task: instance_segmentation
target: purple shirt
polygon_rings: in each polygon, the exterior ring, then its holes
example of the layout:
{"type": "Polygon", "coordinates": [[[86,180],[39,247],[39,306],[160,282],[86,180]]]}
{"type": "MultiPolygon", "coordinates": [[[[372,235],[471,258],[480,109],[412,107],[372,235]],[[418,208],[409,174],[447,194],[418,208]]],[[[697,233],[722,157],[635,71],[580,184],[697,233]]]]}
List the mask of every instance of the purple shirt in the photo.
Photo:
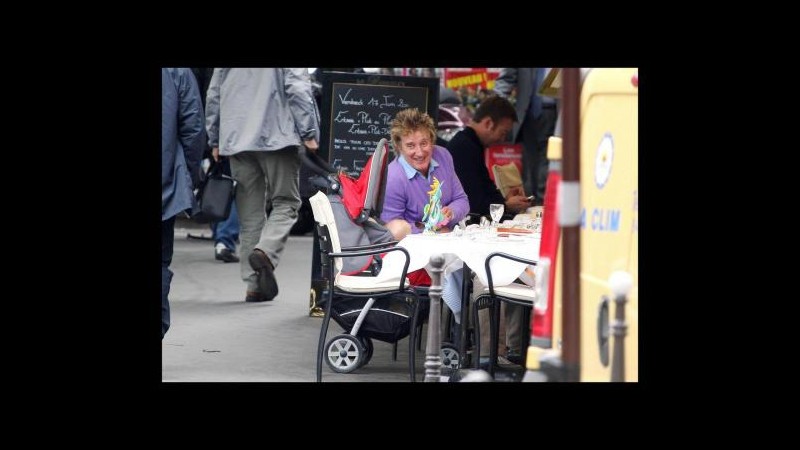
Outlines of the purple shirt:
{"type": "Polygon", "coordinates": [[[455,215],[446,226],[451,228],[469,213],[469,203],[460,181],[455,173],[452,156],[445,148],[435,145],[433,150],[428,179],[412,168],[401,155],[389,164],[383,209],[380,218],[385,222],[395,219],[402,218],[411,224],[412,233],[420,233],[424,228],[416,227],[415,222],[421,222],[425,205],[430,201],[428,193],[431,189],[433,175],[440,181],[442,194],[441,199],[442,207],[449,206],[455,215]]]}

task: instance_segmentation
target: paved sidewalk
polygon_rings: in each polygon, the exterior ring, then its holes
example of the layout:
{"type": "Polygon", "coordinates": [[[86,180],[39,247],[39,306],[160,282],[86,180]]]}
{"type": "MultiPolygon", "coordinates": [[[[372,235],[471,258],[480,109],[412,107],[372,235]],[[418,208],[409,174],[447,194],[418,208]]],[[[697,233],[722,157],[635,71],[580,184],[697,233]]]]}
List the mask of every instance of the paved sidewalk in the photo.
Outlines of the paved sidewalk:
{"type": "MultiPolygon", "coordinates": [[[[172,267],[174,274],[170,295],[171,327],[162,342],[162,381],[169,382],[315,382],[315,362],[317,342],[322,319],[308,316],[313,235],[290,236],[281,261],[275,272],[280,291],[274,302],[244,303],[245,285],[241,280],[239,264],[214,260],[212,241],[187,239],[187,234],[211,236],[209,228],[184,219],[176,223],[175,246],[172,267]]],[[[407,362],[408,338],[399,341],[397,362],[391,360],[391,344],[374,341],[374,354],[369,364],[349,374],[334,374],[323,361],[323,382],[408,382],[407,362]]],[[[424,336],[423,350],[417,352],[417,382],[424,379],[424,336]]],[[[332,320],[327,339],[343,331],[332,320]]]]}

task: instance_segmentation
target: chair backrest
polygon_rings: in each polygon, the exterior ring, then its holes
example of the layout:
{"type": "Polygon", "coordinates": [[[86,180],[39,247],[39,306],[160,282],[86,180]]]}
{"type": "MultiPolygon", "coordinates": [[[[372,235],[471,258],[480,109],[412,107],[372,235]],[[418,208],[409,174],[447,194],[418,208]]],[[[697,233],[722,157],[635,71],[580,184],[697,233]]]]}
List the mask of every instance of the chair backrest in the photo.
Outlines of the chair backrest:
{"type": "MultiPolygon", "coordinates": [[[[371,218],[360,224],[353,220],[343,203],[338,195],[327,195],[319,193],[309,199],[315,219],[318,224],[318,234],[321,240],[320,245],[323,251],[337,253],[353,247],[358,247],[395,241],[392,234],[386,227],[371,218]]],[[[374,255],[363,255],[361,256],[351,256],[343,259],[337,258],[335,268],[337,274],[350,275],[358,274],[366,270],[374,270],[374,255]]]]}
{"type": "MultiPolygon", "coordinates": [[[[320,232],[320,239],[328,239],[329,245],[329,251],[336,253],[341,251],[341,247],[338,230],[331,205],[327,195],[320,191],[308,199],[309,200],[315,220],[321,227],[325,227],[327,233],[320,232]]],[[[343,263],[341,258],[334,258],[335,263],[335,274],[341,272],[343,263]]]]}
{"type": "Polygon", "coordinates": [[[382,191],[385,170],[388,150],[388,142],[385,138],[380,140],[369,160],[367,165],[356,180],[345,173],[338,175],[342,186],[341,199],[348,212],[355,222],[360,224],[365,222],[370,217],[376,217],[380,214],[377,208],[382,191]]]}
{"type": "Polygon", "coordinates": [[[386,185],[383,182],[384,174],[384,170],[386,166],[386,158],[388,151],[388,142],[384,137],[378,144],[371,158],[371,163],[369,167],[369,175],[366,196],[364,202],[364,212],[368,216],[377,211],[378,201],[381,192],[381,187],[386,185]]]}
{"type": "MultiPolygon", "coordinates": [[[[488,284],[487,282],[487,287],[491,296],[495,296],[495,288],[490,263],[493,258],[498,257],[507,259],[521,263],[529,264],[528,265],[525,270],[532,268],[538,264],[538,262],[517,256],[502,252],[492,252],[485,258],[484,269],[486,273],[488,284]]],[[[534,287],[535,285],[535,276],[531,283],[524,282],[527,286],[534,287]]],[[[535,295],[535,291],[524,291],[528,294],[535,295]]]]}
{"type": "Polygon", "coordinates": [[[514,163],[510,163],[503,165],[493,164],[492,169],[496,186],[501,192],[504,198],[507,197],[508,190],[513,187],[521,186],[522,184],[521,176],[517,167],[514,163]]]}

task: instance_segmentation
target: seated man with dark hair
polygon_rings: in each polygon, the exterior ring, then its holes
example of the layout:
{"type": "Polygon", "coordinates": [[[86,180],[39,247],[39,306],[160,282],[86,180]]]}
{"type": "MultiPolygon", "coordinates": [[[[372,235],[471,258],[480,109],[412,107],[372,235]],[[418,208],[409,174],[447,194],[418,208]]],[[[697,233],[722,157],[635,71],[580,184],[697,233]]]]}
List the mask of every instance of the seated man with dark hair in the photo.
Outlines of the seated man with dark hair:
{"type": "Polygon", "coordinates": [[[451,138],[447,146],[452,156],[456,173],[461,181],[470,203],[470,213],[489,217],[489,205],[493,203],[503,203],[507,212],[512,214],[523,212],[531,205],[521,188],[509,190],[508,198],[504,198],[490,177],[484,161],[484,152],[486,147],[503,142],[517,119],[515,109],[507,99],[497,96],[489,96],[479,106],[470,124],[451,138]]]}
{"type": "MultiPolygon", "coordinates": [[[[477,109],[470,124],[451,138],[447,146],[453,158],[455,171],[462,183],[470,204],[470,212],[489,217],[489,204],[500,203],[505,204],[505,210],[512,216],[516,213],[523,212],[531,206],[521,187],[508,189],[508,195],[505,199],[491,179],[484,161],[484,152],[486,147],[503,142],[517,120],[515,109],[507,99],[497,96],[487,96],[477,109]]],[[[523,359],[513,351],[518,348],[522,333],[523,311],[519,306],[504,304],[506,321],[506,341],[509,351],[507,355],[512,362],[519,363],[523,359]]],[[[482,310],[479,315],[481,326],[481,363],[488,361],[489,349],[489,341],[488,310],[482,310]]],[[[473,293],[480,293],[483,287],[476,276],[473,280],[473,293]]]]}

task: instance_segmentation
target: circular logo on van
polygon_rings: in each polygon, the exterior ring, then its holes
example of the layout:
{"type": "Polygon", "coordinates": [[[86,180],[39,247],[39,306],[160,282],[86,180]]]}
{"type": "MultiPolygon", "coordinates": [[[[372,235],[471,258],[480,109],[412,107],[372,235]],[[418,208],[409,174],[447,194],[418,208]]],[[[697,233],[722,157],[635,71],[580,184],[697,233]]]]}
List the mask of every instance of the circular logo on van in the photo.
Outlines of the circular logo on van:
{"type": "Polygon", "coordinates": [[[613,139],[612,135],[607,132],[603,136],[597,149],[595,164],[595,182],[598,188],[601,189],[605,186],[610,176],[612,165],[614,152],[613,139]]]}

